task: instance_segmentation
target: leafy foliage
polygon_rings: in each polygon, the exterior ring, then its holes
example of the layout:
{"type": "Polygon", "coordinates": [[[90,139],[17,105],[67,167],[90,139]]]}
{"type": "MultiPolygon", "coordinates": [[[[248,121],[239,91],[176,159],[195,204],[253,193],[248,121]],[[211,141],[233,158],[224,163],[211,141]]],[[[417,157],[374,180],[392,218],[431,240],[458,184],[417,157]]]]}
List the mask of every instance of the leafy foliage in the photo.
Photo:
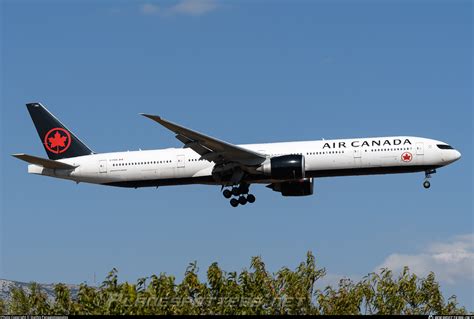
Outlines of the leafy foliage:
{"type": "Polygon", "coordinates": [[[0,314],[57,315],[89,314],[93,315],[104,314],[116,315],[127,314],[137,315],[160,314],[326,314],[334,315],[351,314],[457,314],[466,314],[466,309],[458,306],[455,295],[445,300],[432,272],[425,279],[411,274],[407,266],[397,278],[389,269],[383,269],[378,273],[370,273],[359,282],[354,282],[349,279],[341,279],[337,288],[329,286],[322,289],[316,289],[318,280],[325,276],[325,269],[318,269],[313,254],[308,252],[305,260],[293,271],[285,267],[274,274],[270,273],[260,257],[252,257],[250,269],[245,269],[240,273],[223,271],[215,262],[207,269],[207,282],[203,283],[199,280],[197,262],[190,263],[180,284],[176,283],[174,277],[163,274],[138,279],[136,284],[119,283],[116,268],[110,272],[99,288],[92,287],[82,284],[77,295],[73,298],[68,288],[62,284],[55,285],[55,299],[50,301],[37,284],[32,283],[28,292],[16,288],[12,290],[10,300],[0,300],[0,314]]]}

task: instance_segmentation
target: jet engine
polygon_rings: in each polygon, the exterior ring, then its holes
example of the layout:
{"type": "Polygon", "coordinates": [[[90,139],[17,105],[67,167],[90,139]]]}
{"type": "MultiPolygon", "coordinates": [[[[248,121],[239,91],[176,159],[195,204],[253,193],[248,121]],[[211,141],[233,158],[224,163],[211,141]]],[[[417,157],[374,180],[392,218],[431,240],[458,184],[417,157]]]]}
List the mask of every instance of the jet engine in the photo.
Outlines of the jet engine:
{"type": "Polygon", "coordinates": [[[305,178],[305,159],[303,155],[284,155],[282,156],[273,157],[263,163],[257,170],[268,176],[269,176],[273,179],[288,180],[294,180],[301,179],[305,178]]]}
{"type": "Polygon", "coordinates": [[[279,192],[284,196],[307,196],[313,194],[314,187],[314,183],[312,178],[308,178],[300,181],[292,181],[277,183],[273,183],[267,186],[274,191],[279,192]]]}

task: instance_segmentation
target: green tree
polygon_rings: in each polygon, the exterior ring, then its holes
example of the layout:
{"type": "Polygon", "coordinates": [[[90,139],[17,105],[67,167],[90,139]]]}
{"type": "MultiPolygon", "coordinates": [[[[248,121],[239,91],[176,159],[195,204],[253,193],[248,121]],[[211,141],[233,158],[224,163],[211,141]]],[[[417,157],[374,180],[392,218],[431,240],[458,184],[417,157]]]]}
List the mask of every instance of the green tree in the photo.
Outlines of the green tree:
{"type": "Polygon", "coordinates": [[[0,315],[6,315],[7,313],[7,306],[5,301],[1,298],[0,299],[0,315]]]}
{"type": "Polygon", "coordinates": [[[119,283],[117,270],[113,268],[100,287],[90,287],[84,284],[80,285],[78,295],[73,297],[69,288],[63,284],[54,285],[55,299],[49,300],[37,284],[31,284],[27,292],[18,288],[13,288],[9,300],[0,300],[0,314],[44,315],[49,314],[59,315],[80,314],[88,315],[127,314],[143,315],[156,314],[321,314],[337,315],[358,314],[418,314],[459,315],[467,313],[465,307],[459,307],[455,296],[444,299],[434,274],[430,273],[424,278],[411,273],[407,267],[397,277],[388,269],[382,269],[377,273],[370,273],[357,283],[347,279],[341,279],[336,287],[327,286],[323,289],[317,289],[318,280],[326,274],[325,269],[319,269],[312,253],[308,252],[305,260],[294,270],[284,267],[275,273],[268,272],[261,257],[252,257],[249,269],[245,269],[240,272],[224,272],[217,263],[211,264],[207,270],[207,282],[201,282],[198,275],[199,271],[196,261],[188,265],[181,283],[176,283],[175,277],[162,273],[158,276],[154,275],[148,278],[139,278],[135,284],[125,282],[119,283]]]}
{"type": "Polygon", "coordinates": [[[10,299],[8,303],[8,314],[22,314],[27,315],[31,314],[30,309],[30,304],[29,299],[27,295],[23,289],[15,287],[13,287],[11,291],[11,294],[10,299]]]}

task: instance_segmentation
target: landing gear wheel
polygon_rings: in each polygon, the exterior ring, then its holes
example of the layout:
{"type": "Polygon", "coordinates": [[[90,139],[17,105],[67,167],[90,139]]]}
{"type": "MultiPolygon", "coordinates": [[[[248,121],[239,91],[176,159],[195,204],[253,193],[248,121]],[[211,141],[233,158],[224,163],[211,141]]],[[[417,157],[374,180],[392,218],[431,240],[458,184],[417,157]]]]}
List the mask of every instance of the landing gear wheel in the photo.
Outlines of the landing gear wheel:
{"type": "Polygon", "coordinates": [[[223,192],[223,196],[228,199],[232,197],[232,193],[229,189],[225,189],[223,192]]]}
{"type": "Polygon", "coordinates": [[[256,199],[254,195],[253,194],[249,194],[247,197],[247,201],[250,203],[254,203],[256,199]]]}
{"type": "Polygon", "coordinates": [[[424,180],[423,186],[424,188],[429,189],[430,187],[430,182],[426,180],[425,182],[424,180]]]}
{"type": "Polygon", "coordinates": [[[239,201],[237,199],[233,198],[230,200],[230,203],[232,207],[237,207],[239,205],[239,201]]]}
{"type": "Polygon", "coordinates": [[[233,187],[232,190],[232,195],[236,196],[240,195],[240,191],[238,187],[233,187]]]}
{"type": "Polygon", "coordinates": [[[240,196],[238,200],[239,204],[244,205],[247,203],[247,199],[243,196],[240,196]]]}

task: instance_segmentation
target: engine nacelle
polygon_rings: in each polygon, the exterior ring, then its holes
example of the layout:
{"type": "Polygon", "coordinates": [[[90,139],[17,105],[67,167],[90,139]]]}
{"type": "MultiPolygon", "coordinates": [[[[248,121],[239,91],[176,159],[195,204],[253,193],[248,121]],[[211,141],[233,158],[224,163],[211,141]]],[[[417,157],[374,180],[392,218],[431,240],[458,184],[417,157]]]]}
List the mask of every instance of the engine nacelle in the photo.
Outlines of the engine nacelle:
{"type": "Polygon", "coordinates": [[[305,159],[303,155],[282,155],[284,156],[273,157],[266,161],[262,165],[258,170],[269,176],[273,179],[290,180],[305,179],[305,159]]]}
{"type": "Polygon", "coordinates": [[[274,183],[267,186],[274,191],[279,192],[284,196],[305,196],[312,195],[314,190],[314,183],[312,178],[308,178],[300,181],[293,181],[278,183],[274,183]]]}

